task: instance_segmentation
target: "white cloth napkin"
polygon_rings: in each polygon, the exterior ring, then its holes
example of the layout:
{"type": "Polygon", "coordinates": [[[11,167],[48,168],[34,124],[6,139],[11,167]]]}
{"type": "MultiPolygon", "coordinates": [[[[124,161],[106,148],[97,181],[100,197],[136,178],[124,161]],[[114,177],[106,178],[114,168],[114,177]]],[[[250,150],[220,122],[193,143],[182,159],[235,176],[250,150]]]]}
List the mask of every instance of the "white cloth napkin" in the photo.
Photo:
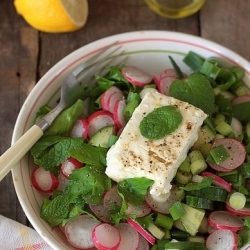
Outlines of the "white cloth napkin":
{"type": "Polygon", "coordinates": [[[0,250],[53,250],[42,238],[36,231],[15,221],[0,215],[0,250]]]}

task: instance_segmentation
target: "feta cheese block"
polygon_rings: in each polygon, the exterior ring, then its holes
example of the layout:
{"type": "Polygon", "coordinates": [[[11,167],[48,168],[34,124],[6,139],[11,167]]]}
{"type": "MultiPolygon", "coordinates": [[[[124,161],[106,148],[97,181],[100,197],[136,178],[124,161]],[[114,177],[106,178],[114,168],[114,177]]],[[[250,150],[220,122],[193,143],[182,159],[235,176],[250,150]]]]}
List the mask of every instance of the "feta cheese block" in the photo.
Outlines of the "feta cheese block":
{"type": "Polygon", "coordinates": [[[179,166],[186,157],[188,151],[198,137],[197,133],[204,120],[207,116],[201,109],[197,108],[190,104],[162,94],[155,90],[143,94],[141,103],[135,110],[132,116],[123,130],[118,140],[109,150],[107,154],[107,163],[106,174],[114,181],[119,182],[128,178],[145,177],[154,181],[150,189],[151,195],[157,199],[157,197],[166,197],[171,188],[171,182],[174,177],[179,166]],[[141,135],[139,126],[142,119],[155,109],[159,107],[173,105],[180,111],[182,118],[182,122],[175,131],[161,139],[155,140],[149,140],[141,135]]]}

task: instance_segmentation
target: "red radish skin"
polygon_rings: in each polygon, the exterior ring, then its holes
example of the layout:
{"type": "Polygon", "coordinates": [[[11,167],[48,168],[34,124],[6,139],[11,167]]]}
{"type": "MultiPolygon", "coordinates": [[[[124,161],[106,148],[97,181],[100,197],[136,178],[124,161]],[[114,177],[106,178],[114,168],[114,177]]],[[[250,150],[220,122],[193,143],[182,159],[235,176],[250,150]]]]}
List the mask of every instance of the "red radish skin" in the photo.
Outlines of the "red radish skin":
{"type": "Polygon", "coordinates": [[[214,211],[209,215],[208,220],[209,224],[215,228],[220,229],[226,229],[230,230],[235,231],[242,229],[244,226],[243,220],[237,216],[230,213],[226,211],[214,211]]]}
{"type": "Polygon", "coordinates": [[[234,215],[239,216],[245,217],[246,216],[250,216],[250,208],[244,208],[237,210],[232,207],[227,200],[226,205],[226,210],[230,213],[234,215]]]}
{"type": "Polygon", "coordinates": [[[104,110],[100,110],[95,112],[88,118],[89,127],[88,125],[88,135],[89,137],[93,136],[96,132],[102,128],[107,126],[111,126],[114,125],[114,121],[113,116],[110,112],[104,110]]]}
{"type": "Polygon", "coordinates": [[[231,192],[232,188],[232,187],[231,183],[229,183],[220,177],[212,173],[208,172],[203,172],[201,175],[205,177],[213,177],[213,184],[216,186],[222,187],[223,188],[229,192],[231,192]]]}
{"type": "Polygon", "coordinates": [[[71,174],[74,169],[77,169],[83,167],[83,163],[80,162],[76,159],[72,157],[71,157],[66,160],[66,161],[61,164],[61,171],[63,175],[64,175],[67,179],[70,174],[71,174]]]}
{"type": "Polygon", "coordinates": [[[122,74],[125,79],[126,79],[131,83],[137,86],[144,86],[152,82],[153,78],[150,74],[143,70],[137,67],[133,66],[125,66],[122,70],[122,74]]]}
{"type": "Polygon", "coordinates": [[[124,99],[124,97],[123,93],[115,92],[117,93],[113,93],[110,97],[108,101],[107,107],[107,111],[108,111],[113,114],[114,112],[115,105],[117,101],[120,101],[124,99]]]}
{"type": "Polygon", "coordinates": [[[139,243],[139,235],[138,233],[130,224],[126,223],[121,223],[117,225],[117,228],[121,236],[121,239],[120,244],[118,248],[118,250],[137,250],[139,243]]]}
{"type": "Polygon", "coordinates": [[[220,145],[224,146],[228,153],[229,153],[230,157],[218,165],[216,164],[210,164],[211,167],[216,170],[219,171],[221,171],[217,169],[225,169],[225,172],[233,170],[237,168],[244,162],[246,155],[246,151],[244,145],[239,140],[231,138],[221,138],[223,139],[218,139],[213,142],[212,147],[220,146],[220,145]]]}
{"type": "Polygon", "coordinates": [[[107,110],[108,110],[108,102],[111,95],[115,93],[119,93],[123,94],[121,90],[117,87],[116,86],[112,86],[104,92],[101,97],[101,103],[102,109],[107,110]]]}
{"type": "Polygon", "coordinates": [[[154,245],[156,241],[155,237],[153,236],[147,231],[137,222],[131,218],[128,218],[127,221],[139,234],[140,235],[144,237],[151,245],[154,245]]]}
{"type": "Polygon", "coordinates": [[[231,105],[235,105],[240,104],[246,102],[250,102],[250,95],[243,95],[245,96],[240,96],[233,99],[231,103],[233,104],[231,105]]]}
{"type": "Polygon", "coordinates": [[[65,228],[65,234],[67,239],[71,245],[79,249],[91,249],[95,246],[93,241],[92,238],[92,232],[98,223],[93,218],[88,215],[81,215],[66,223],[65,228]]]}
{"type": "Polygon", "coordinates": [[[107,223],[103,223],[98,225],[93,229],[92,234],[92,239],[96,248],[99,250],[117,250],[119,245],[120,245],[121,237],[119,232],[117,228],[107,223]]]}
{"type": "Polygon", "coordinates": [[[118,100],[115,104],[114,108],[114,112],[113,115],[115,124],[117,128],[117,130],[119,130],[125,126],[126,125],[126,121],[123,114],[123,110],[125,109],[126,105],[126,104],[125,100],[118,100]]]}
{"type": "Polygon", "coordinates": [[[48,171],[47,171],[42,168],[37,166],[32,172],[31,178],[32,184],[36,189],[40,191],[48,194],[54,191],[58,187],[59,183],[58,178],[48,171]]]}
{"type": "Polygon", "coordinates": [[[238,241],[236,233],[232,231],[224,229],[220,229],[213,232],[213,233],[209,235],[206,242],[206,246],[208,249],[209,250],[236,250],[237,248],[238,241]]]}
{"type": "Polygon", "coordinates": [[[149,250],[150,248],[149,249],[149,244],[145,238],[139,234],[139,244],[137,250],[149,250]]]}
{"type": "Polygon", "coordinates": [[[86,119],[80,119],[76,121],[70,132],[70,137],[74,138],[78,137],[82,137],[86,139],[87,139],[88,133],[88,120],[86,119]]]}

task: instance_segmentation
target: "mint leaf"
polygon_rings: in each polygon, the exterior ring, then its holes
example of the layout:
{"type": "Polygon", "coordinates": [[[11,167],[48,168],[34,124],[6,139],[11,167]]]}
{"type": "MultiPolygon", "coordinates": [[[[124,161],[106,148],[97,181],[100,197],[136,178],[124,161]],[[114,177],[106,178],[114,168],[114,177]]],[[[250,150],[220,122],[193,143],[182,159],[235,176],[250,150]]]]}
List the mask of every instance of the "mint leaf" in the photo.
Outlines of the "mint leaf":
{"type": "Polygon", "coordinates": [[[82,168],[77,169],[72,172],[68,179],[68,183],[64,191],[64,193],[69,195],[70,199],[74,199],[79,196],[88,204],[98,205],[102,204],[102,200],[104,192],[111,188],[111,179],[102,171],[97,170],[94,166],[87,165],[82,168]]]}
{"type": "Polygon", "coordinates": [[[200,73],[195,73],[191,75],[184,81],[182,80],[174,80],[170,86],[169,93],[170,91],[170,96],[180,100],[185,101],[203,110],[206,114],[210,115],[213,113],[214,109],[214,94],[213,89],[207,77],[200,73]]]}
{"type": "Polygon", "coordinates": [[[201,189],[211,186],[213,179],[213,177],[206,177],[205,179],[204,177],[200,183],[189,183],[184,187],[180,187],[180,189],[182,189],[186,191],[200,190],[201,189]]]}
{"type": "Polygon", "coordinates": [[[60,195],[51,200],[45,199],[41,208],[41,218],[42,218],[48,222],[52,228],[60,224],[61,224],[62,221],[67,218],[69,211],[70,202],[68,197],[64,195],[60,195]]]}
{"type": "Polygon", "coordinates": [[[154,182],[153,180],[148,179],[144,177],[139,177],[141,178],[129,178],[119,182],[117,185],[117,186],[119,193],[123,194],[123,195],[126,199],[126,201],[128,201],[135,205],[140,205],[144,201],[144,197],[148,189],[154,182]]]}
{"type": "Polygon", "coordinates": [[[76,149],[78,148],[83,144],[84,140],[83,138],[73,138],[58,136],[44,136],[31,148],[30,152],[34,159],[35,164],[42,167],[46,170],[48,170],[54,173],[56,173],[59,169],[60,164],[70,157],[69,151],[72,149],[76,149]]]}
{"type": "Polygon", "coordinates": [[[78,148],[71,148],[69,153],[72,157],[77,159],[79,161],[84,163],[88,165],[93,165],[100,170],[105,170],[106,166],[106,154],[108,149],[100,147],[96,147],[86,143],[82,143],[78,148]]]}

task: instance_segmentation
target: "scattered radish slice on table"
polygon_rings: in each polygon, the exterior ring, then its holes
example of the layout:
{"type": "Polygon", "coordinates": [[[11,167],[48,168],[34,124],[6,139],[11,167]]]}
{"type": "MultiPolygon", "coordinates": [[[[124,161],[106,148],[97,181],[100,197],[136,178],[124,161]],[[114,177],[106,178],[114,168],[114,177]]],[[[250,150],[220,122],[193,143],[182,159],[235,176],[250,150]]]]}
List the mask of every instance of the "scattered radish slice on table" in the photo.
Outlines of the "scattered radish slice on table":
{"type": "Polygon", "coordinates": [[[113,116],[109,111],[101,110],[93,113],[88,119],[89,124],[88,131],[88,136],[90,137],[92,136],[98,131],[102,128],[107,126],[111,126],[114,125],[114,121],[113,116]]]}
{"type": "Polygon", "coordinates": [[[117,225],[117,228],[121,236],[121,240],[118,250],[137,250],[139,243],[139,235],[138,233],[130,224],[126,223],[121,223],[117,225]]]}
{"type": "Polygon", "coordinates": [[[218,171],[227,172],[233,170],[237,168],[244,162],[246,155],[246,151],[244,145],[239,141],[235,139],[231,138],[224,138],[215,140],[211,147],[221,146],[220,145],[224,146],[230,157],[221,163],[219,164],[210,164],[210,166],[214,169],[218,171]]]}
{"type": "Polygon", "coordinates": [[[142,236],[152,245],[154,245],[156,241],[155,237],[153,236],[146,230],[137,222],[131,218],[128,218],[127,221],[138,233],[142,236]]]}
{"type": "Polygon", "coordinates": [[[106,223],[101,223],[103,224],[98,224],[93,230],[92,234],[92,238],[95,246],[96,246],[98,250],[117,250],[121,240],[121,237],[119,232],[117,228],[111,225],[106,223]]]}
{"type": "Polygon", "coordinates": [[[244,227],[243,220],[237,216],[230,213],[226,211],[214,211],[209,215],[208,220],[209,224],[215,228],[220,229],[226,229],[230,230],[235,231],[242,229],[244,227]]]}
{"type": "Polygon", "coordinates": [[[70,137],[74,137],[72,138],[78,137],[82,137],[86,139],[88,135],[88,123],[87,119],[78,119],[75,123],[70,132],[70,137]]]}
{"type": "Polygon", "coordinates": [[[231,192],[232,188],[232,185],[220,177],[212,173],[208,172],[203,172],[201,175],[205,177],[213,177],[213,184],[217,186],[219,186],[223,188],[229,192],[231,192]]]}
{"type": "Polygon", "coordinates": [[[59,183],[58,178],[55,176],[49,171],[47,171],[41,167],[36,167],[32,172],[31,178],[32,184],[36,189],[42,192],[46,193],[50,193],[56,189],[58,187],[59,183]]]}
{"type": "Polygon", "coordinates": [[[66,223],[65,228],[65,234],[69,242],[75,247],[79,249],[90,249],[94,247],[94,244],[92,238],[92,232],[96,225],[98,225],[98,221],[97,223],[93,218],[88,215],[81,215],[66,223]]]}
{"type": "Polygon", "coordinates": [[[143,70],[137,67],[133,66],[125,66],[122,70],[122,75],[131,83],[138,86],[144,86],[150,83],[152,83],[151,82],[153,78],[150,74],[143,70]]]}
{"type": "Polygon", "coordinates": [[[234,231],[224,229],[220,229],[215,231],[211,234],[209,236],[207,239],[206,243],[206,247],[210,250],[236,250],[237,248],[238,240],[236,235],[234,231]]]}

